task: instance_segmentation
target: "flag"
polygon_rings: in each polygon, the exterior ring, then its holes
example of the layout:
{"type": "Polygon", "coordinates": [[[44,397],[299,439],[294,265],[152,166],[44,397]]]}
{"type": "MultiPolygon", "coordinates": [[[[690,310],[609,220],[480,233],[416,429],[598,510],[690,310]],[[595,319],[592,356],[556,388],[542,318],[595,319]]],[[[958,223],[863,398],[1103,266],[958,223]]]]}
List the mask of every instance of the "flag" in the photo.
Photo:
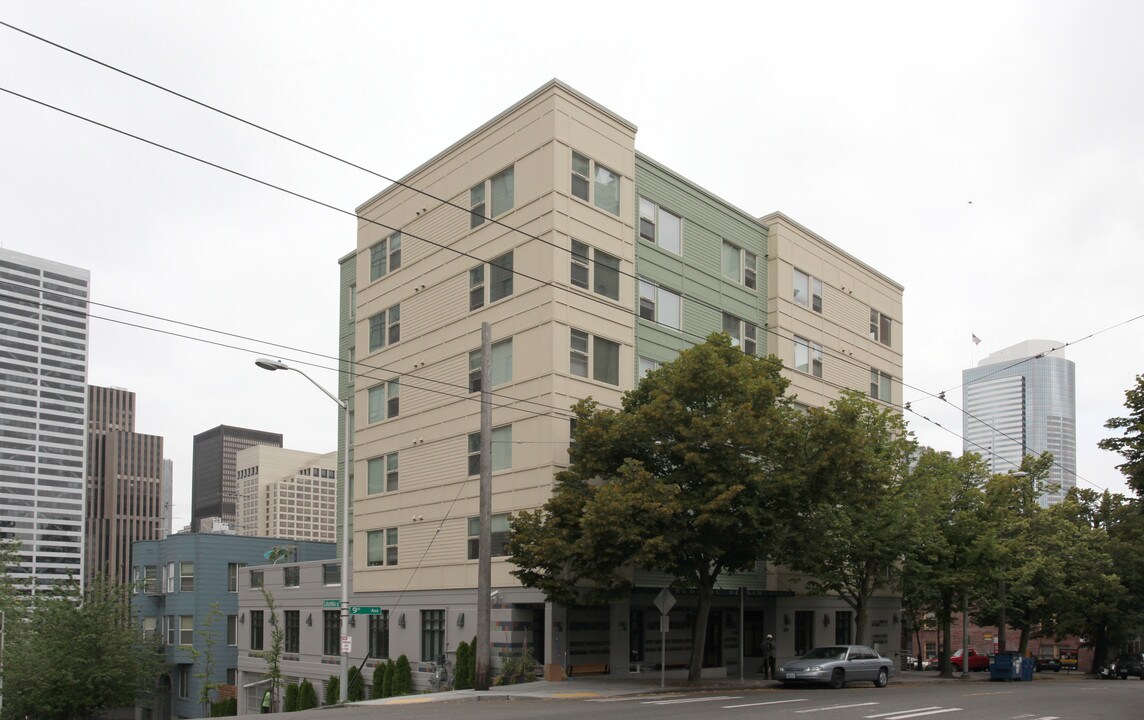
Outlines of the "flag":
{"type": "Polygon", "coordinates": [[[981,339],[977,336],[976,335],[971,333],[971,339],[975,346],[980,344],[981,343],[981,339]]]}

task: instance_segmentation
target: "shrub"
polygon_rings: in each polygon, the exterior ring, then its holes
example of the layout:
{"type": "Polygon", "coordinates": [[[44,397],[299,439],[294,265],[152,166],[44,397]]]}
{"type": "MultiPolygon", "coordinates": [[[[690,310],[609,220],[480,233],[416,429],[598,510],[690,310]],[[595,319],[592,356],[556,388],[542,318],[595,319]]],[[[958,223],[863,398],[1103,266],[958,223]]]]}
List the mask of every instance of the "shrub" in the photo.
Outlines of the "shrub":
{"type": "Polygon", "coordinates": [[[336,705],[340,700],[340,683],[338,675],[331,675],[327,682],[325,687],[324,700],[324,705],[336,705]]]}
{"type": "Polygon", "coordinates": [[[393,689],[396,672],[396,667],[395,662],[391,659],[386,660],[386,669],[384,677],[383,697],[391,697],[395,694],[393,689]]]}
{"type": "Polygon", "coordinates": [[[352,702],[360,701],[364,699],[364,679],[358,666],[349,667],[348,674],[348,686],[347,701],[352,702]]]}
{"type": "Polygon", "coordinates": [[[284,712],[293,712],[298,710],[298,684],[290,683],[285,686],[285,695],[282,708],[284,712]]]}
{"type": "Polygon", "coordinates": [[[316,691],[312,683],[307,679],[303,679],[299,687],[297,707],[298,710],[305,710],[317,708],[319,704],[316,691]]]}
{"type": "Polygon", "coordinates": [[[473,675],[469,670],[469,657],[473,652],[471,647],[466,641],[461,641],[456,650],[455,657],[454,684],[454,689],[470,689],[473,685],[473,675]]]}
{"type": "Polygon", "coordinates": [[[383,693],[386,664],[380,661],[374,668],[373,672],[371,694],[371,698],[380,698],[384,697],[383,693]]]}
{"type": "Polygon", "coordinates": [[[393,679],[393,696],[407,695],[412,693],[412,671],[410,663],[406,655],[402,654],[397,660],[395,666],[395,675],[393,679]]]}
{"type": "Polygon", "coordinates": [[[215,701],[211,703],[211,717],[216,717],[237,716],[237,698],[230,698],[225,700],[215,701]]]}

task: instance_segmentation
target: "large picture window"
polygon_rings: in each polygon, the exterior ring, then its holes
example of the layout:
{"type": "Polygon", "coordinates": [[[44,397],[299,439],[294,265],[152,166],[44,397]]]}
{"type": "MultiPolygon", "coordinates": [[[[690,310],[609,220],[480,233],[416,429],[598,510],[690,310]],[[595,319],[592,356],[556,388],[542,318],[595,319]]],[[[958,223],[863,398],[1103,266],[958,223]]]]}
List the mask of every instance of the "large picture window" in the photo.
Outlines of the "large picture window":
{"type": "Polygon", "coordinates": [[[513,251],[493,259],[489,263],[480,265],[470,270],[470,283],[469,298],[470,310],[476,310],[488,303],[496,302],[513,294],[513,251]]]}
{"type": "Polygon", "coordinates": [[[620,176],[613,171],[599,164],[594,159],[572,150],[571,195],[614,215],[620,215],[620,176]]]}
{"type": "Polygon", "coordinates": [[[383,610],[381,615],[374,615],[368,616],[368,635],[369,657],[374,658],[389,658],[389,610],[383,610]]]}
{"type": "Polygon", "coordinates": [[[381,530],[367,531],[367,566],[396,566],[398,562],[398,528],[388,528],[381,530]]]}
{"type": "Polygon", "coordinates": [[[615,385],[619,384],[620,347],[618,343],[596,336],[592,336],[582,330],[570,329],[570,347],[569,372],[573,375],[589,378],[589,367],[591,371],[591,377],[595,380],[615,385]]]}
{"type": "Polygon", "coordinates": [[[479,184],[472,187],[470,191],[471,228],[475,228],[481,225],[489,218],[495,218],[514,208],[514,167],[509,167],[479,184]]]}
{"type": "MultiPolygon", "coordinates": [[[[512,425],[507,425],[492,429],[491,437],[492,445],[491,468],[493,472],[512,468],[512,425]]],[[[473,433],[468,436],[468,475],[477,477],[480,473],[480,433],[473,433]]]]}
{"type": "Polygon", "coordinates": [[[401,265],[401,232],[398,231],[370,247],[370,281],[376,281],[390,272],[399,269],[401,265]]]}
{"type": "MultiPolygon", "coordinates": [[[[509,513],[491,515],[491,532],[490,557],[506,556],[505,546],[509,531],[509,513]]],[[[468,522],[468,560],[479,560],[479,549],[480,517],[469,517],[468,522]]]]}
{"type": "MultiPolygon", "coordinates": [[[[512,358],[513,350],[512,337],[492,344],[491,351],[491,366],[490,370],[492,387],[496,387],[511,381],[512,377],[512,358]]],[[[469,371],[468,384],[470,392],[481,392],[482,359],[480,349],[469,352],[469,371]]]]}
{"type": "Polygon", "coordinates": [[[421,662],[435,662],[444,652],[445,618],[445,610],[421,610],[421,662]]]}
{"type": "Polygon", "coordinates": [[[670,290],[641,279],[639,283],[640,311],[640,317],[677,330],[682,330],[682,301],[680,295],[670,290]]]}
{"type": "Polygon", "coordinates": [[[367,461],[367,493],[372,494],[397,491],[399,487],[399,474],[398,453],[392,453],[387,455],[372,458],[367,461]]]}
{"type": "Polygon", "coordinates": [[[677,255],[682,255],[682,218],[664,209],[651,201],[641,197],[639,201],[640,219],[640,237],[659,246],[663,249],[677,255]]]}
{"type": "Polygon", "coordinates": [[[574,285],[591,291],[614,300],[618,300],[620,291],[620,259],[595,249],[586,244],[576,240],[571,240],[571,251],[570,282],[574,285]]]}

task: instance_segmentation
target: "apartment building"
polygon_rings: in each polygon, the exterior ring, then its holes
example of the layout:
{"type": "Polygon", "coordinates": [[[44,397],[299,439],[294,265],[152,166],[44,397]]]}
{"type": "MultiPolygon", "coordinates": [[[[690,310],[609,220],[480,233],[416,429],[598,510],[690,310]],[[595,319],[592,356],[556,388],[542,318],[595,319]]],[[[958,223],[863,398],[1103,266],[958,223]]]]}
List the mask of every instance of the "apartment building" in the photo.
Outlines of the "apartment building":
{"type": "Polygon", "coordinates": [[[336,452],[322,454],[265,446],[253,446],[236,453],[237,518],[235,530],[237,534],[331,542],[335,540],[336,452]]]}
{"type": "MultiPolygon", "coordinates": [[[[643,374],[716,331],[726,331],[745,353],[780,355],[801,403],[819,406],[848,386],[891,404],[900,403],[902,287],[778,212],[763,218],[738,208],[635,149],[636,125],[558,81],[551,81],[360,206],[357,250],[341,259],[340,395],[350,406],[352,603],[385,608],[385,652],[408,656],[422,677],[436,658],[475,634],[478,516],[480,328],[486,321],[492,328],[493,439],[493,654],[529,649],[539,664],[607,664],[614,673],[649,668],[665,650],[668,666],[685,664],[696,597],[681,591],[662,646],[654,598],[669,579],[636,567],[632,597],[603,607],[558,607],[516,582],[501,549],[510,514],[540,506],[550,495],[554,474],[567,466],[573,403],[586,396],[614,408],[643,374]]],[[[784,571],[761,562],[754,572],[725,578],[717,593],[704,657],[711,674],[737,673],[740,654],[755,655],[766,633],[777,636],[780,658],[809,645],[853,639],[851,610],[838,597],[809,595],[784,571]]],[[[884,653],[898,650],[898,599],[885,594],[872,601],[870,636],[884,653]]],[[[355,663],[367,651],[355,635],[355,663]]]]}

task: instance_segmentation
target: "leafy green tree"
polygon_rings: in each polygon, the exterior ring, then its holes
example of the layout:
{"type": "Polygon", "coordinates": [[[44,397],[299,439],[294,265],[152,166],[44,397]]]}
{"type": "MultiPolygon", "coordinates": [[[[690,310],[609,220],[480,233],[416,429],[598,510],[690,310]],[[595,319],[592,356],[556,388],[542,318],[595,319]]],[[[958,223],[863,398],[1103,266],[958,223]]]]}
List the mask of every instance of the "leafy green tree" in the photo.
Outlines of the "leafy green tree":
{"type": "Polygon", "coordinates": [[[313,685],[309,679],[303,678],[299,686],[297,710],[302,710],[313,709],[319,707],[317,692],[313,685]]]}
{"type": "Polygon", "coordinates": [[[147,636],[139,625],[131,621],[130,588],[98,576],[81,592],[78,582],[67,581],[35,595],[35,607],[25,606],[18,621],[9,614],[5,640],[3,713],[5,718],[37,718],[41,720],[65,720],[94,717],[110,709],[134,704],[140,688],[152,686],[163,670],[162,655],[155,639],[147,636]]]}
{"type": "Polygon", "coordinates": [[[194,663],[200,669],[193,674],[200,682],[199,703],[203,708],[204,714],[208,713],[211,703],[211,692],[215,690],[220,683],[214,681],[214,672],[216,661],[214,653],[214,647],[217,643],[219,633],[213,628],[221,614],[221,606],[217,602],[211,604],[207,614],[201,624],[201,628],[195,632],[200,638],[201,649],[197,646],[192,645],[189,650],[194,663]]]}
{"type": "Polygon", "coordinates": [[[262,651],[256,651],[254,654],[263,659],[267,664],[266,678],[270,681],[271,699],[278,697],[280,688],[283,682],[283,676],[281,664],[285,641],[285,631],[279,618],[278,610],[273,595],[264,588],[260,588],[268,609],[267,614],[271,629],[269,643],[266,649],[262,651]]]}
{"type": "Polygon", "coordinates": [[[959,599],[967,587],[978,584],[987,544],[982,539],[984,487],[989,477],[988,468],[978,455],[970,453],[957,457],[927,448],[922,451],[910,475],[908,494],[917,516],[919,531],[913,535],[913,541],[902,562],[901,573],[905,606],[911,607],[916,621],[928,611],[934,614],[942,637],[941,658],[942,673],[948,676],[950,672],[949,658],[952,636],[951,620],[959,599]]]}
{"type": "Polygon", "coordinates": [[[591,398],[575,404],[577,422],[569,469],[556,475],[552,497],[541,509],[513,516],[507,548],[516,575],[526,586],[541,589],[550,600],[569,606],[579,601],[600,602],[630,593],[630,567],[638,566],[670,574],[677,588],[694,588],[699,601],[692,629],[689,679],[699,679],[713,589],[723,574],[750,571],[759,559],[772,555],[789,517],[786,508],[788,477],[786,441],[793,410],[783,394],[788,383],[780,374],[781,362],[774,356],[764,359],[745,355],[724,333],[717,333],[646,376],[635,389],[625,394],[621,410],[602,409],[591,398]]]}
{"type": "Polygon", "coordinates": [[[393,695],[398,696],[407,695],[412,693],[412,669],[409,661],[406,655],[402,654],[397,660],[393,669],[393,695]]]}
{"type": "Polygon", "coordinates": [[[1103,439],[1097,443],[1099,448],[1119,453],[1126,461],[1117,466],[1126,477],[1129,485],[1139,497],[1144,497],[1144,375],[1137,375],[1135,387],[1126,391],[1125,405],[1129,412],[1128,416],[1112,418],[1105,423],[1105,428],[1122,431],[1121,436],[1103,439]]]}
{"type": "Polygon", "coordinates": [[[813,593],[835,593],[855,611],[855,643],[865,643],[869,600],[875,592],[887,585],[892,572],[913,544],[919,529],[919,510],[913,503],[908,485],[910,458],[917,447],[899,414],[858,393],[846,391],[826,408],[812,408],[797,421],[803,482],[792,510],[797,510],[799,532],[788,533],[784,556],[790,569],[810,575],[805,587],[813,593]]]}

